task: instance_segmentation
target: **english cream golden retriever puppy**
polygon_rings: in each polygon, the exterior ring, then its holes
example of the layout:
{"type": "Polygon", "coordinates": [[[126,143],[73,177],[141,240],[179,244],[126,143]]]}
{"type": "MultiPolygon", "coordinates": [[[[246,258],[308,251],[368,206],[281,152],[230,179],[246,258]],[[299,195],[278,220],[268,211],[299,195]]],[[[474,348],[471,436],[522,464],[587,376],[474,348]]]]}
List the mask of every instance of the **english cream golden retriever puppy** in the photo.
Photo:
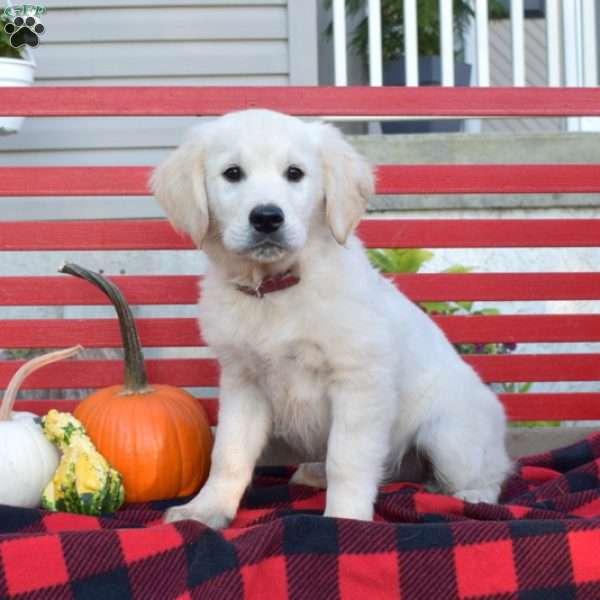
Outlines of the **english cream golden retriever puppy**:
{"type": "Polygon", "coordinates": [[[430,463],[438,490],[472,502],[494,502],[511,465],[505,447],[505,414],[496,396],[460,357],[435,323],[372,267],[354,230],[375,187],[371,168],[334,127],[265,110],[250,110],[229,114],[202,125],[153,172],[152,189],[175,227],[189,234],[210,258],[199,307],[203,335],[218,357],[221,368],[219,420],[209,480],[190,503],[169,510],[167,520],[195,519],[215,528],[225,527],[234,516],[258,458],[271,434],[281,437],[317,462],[300,466],[293,482],[327,486],[325,516],[371,520],[379,483],[395,474],[409,448],[416,448],[430,463]]]}

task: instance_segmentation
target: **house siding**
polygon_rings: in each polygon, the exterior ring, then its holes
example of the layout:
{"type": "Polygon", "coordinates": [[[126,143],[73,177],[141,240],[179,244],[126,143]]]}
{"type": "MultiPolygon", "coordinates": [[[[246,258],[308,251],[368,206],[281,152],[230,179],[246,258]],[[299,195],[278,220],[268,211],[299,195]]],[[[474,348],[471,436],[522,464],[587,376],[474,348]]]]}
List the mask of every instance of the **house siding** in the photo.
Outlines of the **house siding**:
{"type": "MultiPolygon", "coordinates": [[[[156,85],[161,86],[312,85],[317,83],[316,0],[177,0],[170,2],[163,0],[45,0],[47,11],[42,20],[47,29],[35,54],[37,65],[35,86],[87,86],[156,85]]],[[[113,117],[107,118],[28,118],[17,135],[0,137],[0,164],[20,166],[56,165],[153,165],[180,141],[185,131],[200,119],[193,117],[113,117]]],[[[160,212],[155,203],[126,198],[64,199],[29,199],[7,198],[2,201],[2,219],[81,218],[82,210],[88,216],[112,214],[116,217],[152,216],[160,212]]]]}
{"type": "MultiPolygon", "coordinates": [[[[547,55],[546,24],[545,19],[525,19],[525,64],[526,86],[548,86],[547,73],[547,55]]],[[[490,22],[490,77],[492,86],[513,86],[512,60],[512,37],[510,20],[504,20],[490,22]]],[[[487,132],[520,133],[547,133],[560,131],[565,128],[565,118],[529,118],[527,119],[487,119],[482,121],[482,131],[487,132]]]]}
{"type": "MultiPolygon", "coordinates": [[[[316,0],[212,0],[208,1],[110,0],[99,2],[95,0],[46,0],[47,13],[42,20],[47,29],[34,56],[38,64],[35,82],[36,86],[155,85],[288,85],[292,83],[317,84],[316,45],[316,0]],[[301,45],[297,37],[300,31],[304,38],[301,45]]],[[[20,165],[51,164],[151,164],[158,150],[173,146],[179,141],[184,130],[197,118],[115,118],[111,119],[29,118],[19,134],[0,138],[0,163],[20,165]]]]}

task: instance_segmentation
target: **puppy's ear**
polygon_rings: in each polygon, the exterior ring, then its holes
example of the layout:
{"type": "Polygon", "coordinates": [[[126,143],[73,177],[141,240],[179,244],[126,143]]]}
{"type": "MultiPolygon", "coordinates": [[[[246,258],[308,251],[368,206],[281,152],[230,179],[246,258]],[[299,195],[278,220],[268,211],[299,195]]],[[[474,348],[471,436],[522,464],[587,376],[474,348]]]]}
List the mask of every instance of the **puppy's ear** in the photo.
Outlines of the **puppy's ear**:
{"type": "Polygon", "coordinates": [[[327,222],[334,237],[339,244],[343,245],[364,214],[369,196],[374,193],[374,178],[371,166],[344,138],[337,128],[331,125],[319,123],[318,125],[320,135],[327,222]]]}
{"type": "Polygon", "coordinates": [[[205,188],[204,175],[204,160],[202,144],[197,140],[191,140],[185,142],[156,167],[150,179],[150,186],[156,198],[165,211],[170,221],[177,230],[187,233],[200,248],[207,232],[209,224],[208,202],[205,188]]]}

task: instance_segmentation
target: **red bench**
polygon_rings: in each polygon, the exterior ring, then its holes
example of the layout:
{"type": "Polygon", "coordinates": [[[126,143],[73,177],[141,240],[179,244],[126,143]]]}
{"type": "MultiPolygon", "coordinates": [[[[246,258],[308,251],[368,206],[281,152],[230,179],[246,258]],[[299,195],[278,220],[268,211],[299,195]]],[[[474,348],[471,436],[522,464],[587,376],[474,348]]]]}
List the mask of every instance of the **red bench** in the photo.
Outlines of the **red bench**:
{"type": "MultiPolygon", "coordinates": [[[[42,88],[0,89],[0,114],[35,116],[217,115],[227,111],[260,106],[303,116],[526,116],[563,116],[600,115],[600,89],[306,88],[42,88]]],[[[359,230],[368,247],[481,248],[566,247],[600,247],[600,219],[403,219],[390,220],[365,219],[359,230]]],[[[489,193],[600,193],[600,165],[535,165],[390,165],[378,168],[378,194],[489,193]]],[[[40,252],[59,249],[67,259],[74,250],[140,250],[191,249],[192,243],[176,234],[165,220],[100,220],[96,221],[0,222],[0,251],[40,252]]],[[[600,300],[600,271],[592,273],[532,273],[406,274],[394,276],[398,286],[415,301],[462,300],[600,300]]],[[[116,165],[112,167],[0,167],[0,196],[44,196],[147,195],[148,167],[116,165]]],[[[440,316],[436,319],[453,342],[600,342],[600,314],[567,315],[440,316]]],[[[473,355],[466,357],[487,382],[600,381],[600,353],[563,353],[559,354],[473,355]]],[[[81,343],[88,348],[120,347],[117,319],[0,319],[0,348],[55,348],[81,343]]],[[[88,284],[69,277],[0,277],[0,306],[105,305],[105,298],[88,284]]],[[[597,392],[501,394],[511,420],[600,420],[600,383],[597,392]]],[[[23,386],[28,389],[101,387],[122,381],[122,363],[116,360],[88,359],[52,365],[32,376],[23,386]]],[[[176,276],[161,271],[141,276],[114,276],[132,305],[195,304],[197,275],[176,276]]],[[[218,386],[218,367],[212,358],[165,359],[148,360],[150,381],[193,387],[218,386]]],[[[138,325],[144,347],[194,347],[204,344],[193,318],[176,318],[167,311],[159,318],[139,318],[138,325]]],[[[74,401],[21,401],[16,408],[45,413],[51,406],[73,409],[74,401]]],[[[21,361],[0,361],[0,389],[4,386],[21,361]]],[[[566,438],[552,433],[554,446],[586,431],[567,430],[566,438]]],[[[216,421],[216,399],[202,399],[216,421]]]]}

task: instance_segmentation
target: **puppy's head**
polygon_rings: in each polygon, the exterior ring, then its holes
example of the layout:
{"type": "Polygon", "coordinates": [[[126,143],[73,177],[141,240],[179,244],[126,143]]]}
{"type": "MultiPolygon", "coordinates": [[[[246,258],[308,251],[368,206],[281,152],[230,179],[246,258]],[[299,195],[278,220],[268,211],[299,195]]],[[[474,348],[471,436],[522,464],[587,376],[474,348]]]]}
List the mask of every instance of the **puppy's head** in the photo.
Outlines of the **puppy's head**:
{"type": "Polygon", "coordinates": [[[229,114],[196,128],[188,139],[154,171],[151,184],[155,195],[176,228],[189,234],[199,247],[207,235],[230,253],[244,256],[256,262],[274,262],[301,250],[307,242],[316,223],[327,223],[334,239],[343,244],[363,214],[369,194],[373,193],[373,175],[368,163],[347,143],[336,128],[322,123],[307,123],[293,117],[266,110],[249,110],[229,114]]]}

